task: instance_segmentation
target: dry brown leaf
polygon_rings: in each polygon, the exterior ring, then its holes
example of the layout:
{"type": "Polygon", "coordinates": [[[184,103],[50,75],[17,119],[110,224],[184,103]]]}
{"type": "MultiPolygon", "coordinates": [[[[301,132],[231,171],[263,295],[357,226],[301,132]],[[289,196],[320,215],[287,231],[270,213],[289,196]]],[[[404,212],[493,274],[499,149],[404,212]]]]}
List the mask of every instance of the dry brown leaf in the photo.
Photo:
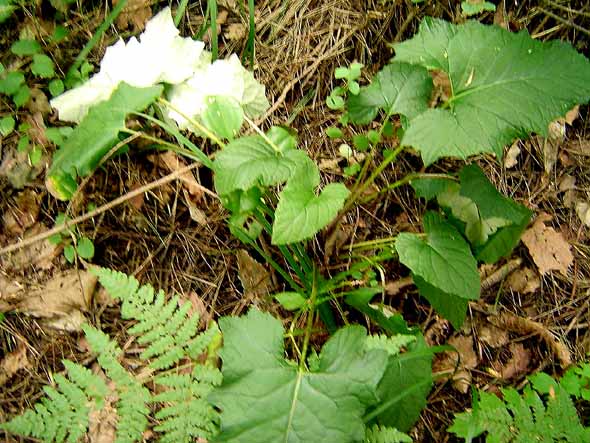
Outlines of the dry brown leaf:
{"type": "Polygon", "coordinates": [[[268,310],[270,301],[269,296],[272,292],[272,282],[271,275],[264,266],[251,257],[246,250],[239,249],[236,253],[238,268],[238,276],[244,291],[244,303],[252,303],[264,310],[268,310]]]}
{"type": "Polygon", "coordinates": [[[40,195],[30,189],[27,189],[17,195],[14,206],[9,207],[2,217],[4,232],[13,235],[18,235],[20,236],[37,221],[40,209],[40,195]]]}
{"type": "Polygon", "coordinates": [[[477,333],[480,340],[489,346],[493,348],[498,348],[503,346],[507,344],[509,340],[508,332],[493,325],[489,323],[485,323],[478,326],[477,333]]]}
{"type": "Polygon", "coordinates": [[[567,148],[570,153],[577,155],[586,156],[590,156],[590,140],[584,139],[582,140],[572,140],[568,143],[567,148]]]}
{"type": "Polygon", "coordinates": [[[448,340],[448,344],[455,348],[458,352],[452,352],[448,351],[443,354],[442,359],[436,363],[436,372],[441,371],[451,371],[457,368],[453,375],[453,387],[460,392],[467,393],[471,384],[471,375],[470,370],[476,367],[478,363],[478,357],[474,350],[473,336],[457,335],[452,337],[448,340]]]}
{"type": "Polygon", "coordinates": [[[112,443],[116,441],[117,410],[114,406],[118,398],[116,393],[115,384],[111,381],[107,381],[103,372],[100,369],[97,374],[106,381],[109,393],[105,398],[103,407],[98,410],[92,410],[88,417],[88,439],[89,443],[112,443]]]}
{"type": "Polygon", "coordinates": [[[44,162],[42,161],[33,166],[30,164],[27,152],[19,152],[16,147],[12,147],[0,150],[2,156],[0,164],[0,177],[5,177],[10,183],[13,188],[17,189],[21,189],[34,180],[43,170],[44,166],[44,162]]]}
{"type": "Polygon", "coordinates": [[[4,385],[8,380],[20,370],[30,368],[31,364],[27,356],[27,348],[25,343],[19,341],[17,348],[13,351],[5,355],[0,364],[0,387],[4,385]]]}
{"type": "Polygon", "coordinates": [[[401,291],[403,289],[406,287],[415,284],[411,276],[401,278],[397,280],[386,283],[385,288],[387,295],[392,296],[398,295],[401,291]]]}
{"type": "Polygon", "coordinates": [[[517,158],[521,152],[520,146],[519,145],[519,141],[515,141],[512,145],[507,152],[504,162],[504,165],[506,169],[510,169],[518,164],[518,160],[517,158]]]}
{"type": "Polygon", "coordinates": [[[492,367],[496,374],[498,374],[502,379],[509,380],[526,374],[530,363],[531,357],[530,352],[520,343],[511,343],[509,349],[512,355],[507,362],[503,364],[497,360],[492,363],[492,367]]]}
{"type": "Polygon", "coordinates": [[[502,0],[497,6],[494,15],[494,24],[503,28],[510,31],[509,22],[509,18],[507,14],[504,0],[502,0]]]}
{"type": "MultiPolygon", "coordinates": [[[[174,172],[186,166],[186,163],[175,153],[171,151],[167,151],[157,156],[164,164],[170,172],[174,172]]],[[[187,171],[180,176],[183,185],[192,196],[200,198],[203,195],[202,186],[198,183],[193,174],[192,171],[187,171]]]]}
{"type": "Polygon", "coordinates": [[[507,280],[507,284],[509,288],[516,292],[523,293],[523,294],[532,293],[536,292],[540,287],[540,279],[536,272],[529,267],[525,267],[517,270],[508,276],[507,280]]]}
{"type": "Polygon", "coordinates": [[[564,192],[568,190],[572,190],[576,188],[576,177],[573,176],[568,174],[566,174],[560,179],[558,188],[560,192],[564,192]]]}
{"type": "Polygon", "coordinates": [[[571,110],[566,113],[564,120],[568,125],[572,125],[575,120],[579,117],[579,105],[575,105],[571,110]]]}
{"type": "Polygon", "coordinates": [[[37,88],[31,88],[31,97],[27,105],[28,110],[33,114],[41,115],[41,120],[42,122],[44,117],[51,113],[51,107],[48,99],[45,93],[41,89],[37,88]]]}
{"type": "Polygon", "coordinates": [[[200,225],[207,225],[208,222],[207,217],[204,211],[198,207],[195,197],[189,193],[186,189],[183,189],[183,193],[187,207],[188,207],[190,216],[192,220],[196,222],[200,225]]]}
{"type": "Polygon", "coordinates": [[[552,334],[543,324],[534,321],[528,318],[518,316],[509,312],[503,312],[501,314],[487,317],[488,321],[499,328],[504,329],[522,336],[531,335],[538,335],[541,339],[552,352],[563,368],[569,367],[572,363],[571,355],[567,346],[555,338],[552,334]]]}
{"type": "Polygon", "coordinates": [[[543,275],[552,270],[556,270],[567,276],[568,269],[571,265],[573,261],[573,257],[569,243],[565,240],[562,234],[555,231],[552,227],[546,226],[544,222],[551,218],[545,214],[537,217],[532,227],[525,231],[522,237],[522,241],[527,247],[531,255],[541,274],[543,275]]]}
{"type": "Polygon", "coordinates": [[[227,26],[224,35],[226,39],[233,41],[239,41],[245,38],[247,34],[247,28],[241,23],[232,23],[227,26]]]}
{"type": "Polygon", "coordinates": [[[587,202],[577,202],[576,205],[576,212],[582,223],[588,227],[590,227],[590,204],[587,202]]]}
{"type": "MultiPolygon", "coordinates": [[[[131,25],[133,33],[143,31],[148,20],[152,17],[152,13],[149,0],[129,0],[117,18],[116,23],[119,28],[126,31],[131,25]]],[[[119,0],[112,0],[113,5],[117,4],[119,0]]]]}
{"type": "Polygon", "coordinates": [[[32,316],[45,319],[47,325],[59,329],[75,331],[80,329],[81,324],[86,321],[82,312],[87,312],[90,306],[97,279],[93,274],[87,271],[70,270],[55,276],[38,289],[22,291],[14,295],[10,303],[14,309],[32,316]]]}
{"type": "Polygon", "coordinates": [[[335,172],[339,172],[340,170],[339,163],[341,160],[341,158],[331,158],[333,159],[327,158],[329,159],[323,159],[319,161],[319,165],[320,170],[324,171],[335,172]]]}
{"type": "MultiPolygon", "coordinates": [[[[44,240],[18,250],[12,253],[0,256],[0,269],[13,272],[17,272],[32,266],[37,270],[47,270],[53,267],[53,260],[58,256],[61,251],[56,245],[51,244],[48,240],[44,240]]],[[[25,232],[23,236],[27,237],[40,234],[48,229],[42,224],[36,224],[25,232]]]]}

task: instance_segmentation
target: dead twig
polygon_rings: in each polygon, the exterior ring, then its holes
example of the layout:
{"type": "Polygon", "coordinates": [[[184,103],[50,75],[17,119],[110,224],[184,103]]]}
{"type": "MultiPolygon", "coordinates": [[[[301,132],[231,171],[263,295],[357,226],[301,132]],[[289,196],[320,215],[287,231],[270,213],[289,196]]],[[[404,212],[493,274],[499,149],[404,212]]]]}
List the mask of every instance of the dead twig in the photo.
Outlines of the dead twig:
{"type": "MultiPolygon", "coordinates": [[[[0,249],[0,255],[2,255],[15,251],[46,239],[55,234],[57,234],[91,218],[108,211],[121,204],[139,195],[175,180],[181,178],[183,174],[200,166],[200,163],[194,163],[134,190],[107,203],[85,214],[75,218],[59,226],[53,228],[40,234],[27,238],[19,242],[0,249]]],[[[204,187],[200,186],[203,192],[215,198],[218,198],[217,194],[204,187]]]]}

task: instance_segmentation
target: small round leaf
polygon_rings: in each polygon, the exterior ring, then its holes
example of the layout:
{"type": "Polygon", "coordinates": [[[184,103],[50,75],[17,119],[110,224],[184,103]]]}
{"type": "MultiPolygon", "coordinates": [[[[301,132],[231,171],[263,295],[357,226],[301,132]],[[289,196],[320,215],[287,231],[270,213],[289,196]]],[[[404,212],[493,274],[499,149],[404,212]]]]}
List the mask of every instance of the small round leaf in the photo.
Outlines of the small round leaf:
{"type": "Polygon", "coordinates": [[[208,102],[207,107],[201,116],[202,121],[205,126],[216,135],[227,140],[232,140],[237,136],[244,119],[244,114],[242,108],[236,100],[227,97],[220,96],[216,97],[211,97],[208,102]]]}

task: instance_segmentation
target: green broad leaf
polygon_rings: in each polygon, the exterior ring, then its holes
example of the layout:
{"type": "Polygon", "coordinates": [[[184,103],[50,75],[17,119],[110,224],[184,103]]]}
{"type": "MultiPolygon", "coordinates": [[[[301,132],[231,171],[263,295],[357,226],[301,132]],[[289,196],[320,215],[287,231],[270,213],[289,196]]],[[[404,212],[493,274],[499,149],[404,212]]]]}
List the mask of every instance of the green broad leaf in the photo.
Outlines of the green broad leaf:
{"type": "Polygon", "coordinates": [[[371,303],[372,299],[378,294],[382,294],[382,288],[377,287],[375,288],[363,287],[347,293],[344,299],[345,303],[366,315],[389,334],[415,334],[417,331],[410,329],[401,314],[395,314],[390,311],[386,311],[383,306],[375,303],[371,303]]]}
{"type": "Polygon", "coordinates": [[[237,136],[244,120],[244,113],[241,106],[235,99],[222,96],[208,98],[206,110],[201,115],[201,119],[206,128],[223,139],[232,140],[237,136]]]}
{"type": "Polygon", "coordinates": [[[93,241],[86,237],[79,238],[76,246],[76,250],[79,256],[84,259],[89,259],[93,258],[95,251],[93,241]]]}
{"type": "Polygon", "coordinates": [[[34,166],[38,165],[42,158],[43,152],[43,151],[40,147],[36,146],[34,146],[32,150],[29,152],[28,156],[30,164],[34,166]]]}
{"type": "Polygon", "coordinates": [[[23,73],[19,71],[12,71],[8,72],[4,78],[0,79],[0,93],[8,95],[12,95],[16,93],[24,82],[25,78],[23,73]]]}
{"type": "Polygon", "coordinates": [[[296,132],[290,128],[281,126],[273,126],[267,131],[266,135],[270,141],[278,150],[283,152],[289,150],[297,148],[297,139],[296,132]]]}
{"type": "Polygon", "coordinates": [[[13,94],[12,98],[15,105],[19,108],[25,105],[28,101],[31,95],[29,87],[26,85],[21,85],[16,92],[16,93],[13,94]]]}
{"type": "Polygon", "coordinates": [[[6,21],[13,13],[17,8],[17,4],[13,4],[11,0],[0,0],[0,24],[6,21]]]}
{"type": "Polygon", "coordinates": [[[467,243],[456,229],[439,215],[429,211],[424,217],[425,234],[418,234],[402,233],[398,235],[395,245],[400,261],[412,271],[414,275],[422,278],[425,282],[446,293],[465,299],[478,299],[480,290],[480,279],[476,262],[467,243]]]}
{"type": "Polygon", "coordinates": [[[410,183],[415,192],[417,197],[424,198],[428,201],[434,198],[441,193],[446,192],[454,181],[452,180],[453,176],[449,176],[449,179],[435,178],[421,178],[413,180],[412,179],[410,183]]]}
{"type": "Polygon", "coordinates": [[[50,78],[55,76],[55,66],[51,58],[44,54],[35,54],[33,57],[33,62],[31,66],[31,72],[35,75],[41,78],[50,78]]]}
{"type": "Polygon", "coordinates": [[[428,300],[432,307],[445,318],[450,321],[454,328],[459,330],[464,322],[468,308],[468,300],[455,295],[447,293],[429,284],[423,279],[416,275],[412,275],[415,284],[418,289],[421,296],[428,300]]]}
{"type": "Polygon", "coordinates": [[[477,165],[473,164],[463,168],[460,173],[461,186],[460,194],[474,203],[477,207],[481,225],[479,229],[482,234],[478,242],[471,242],[475,246],[476,258],[487,263],[493,263],[510,254],[512,250],[517,244],[522,233],[526,228],[533,213],[527,208],[502,195],[487,178],[484,173],[477,165]]]}
{"type": "Polygon", "coordinates": [[[214,163],[215,179],[215,187],[218,194],[224,196],[236,190],[246,191],[256,185],[271,186],[283,183],[291,177],[298,166],[304,163],[308,157],[303,151],[294,148],[290,145],[271,146],[263,137],[257,135],[238,138],[228,143],[225,148],[217,152],[214,163]]]}
{"type": "Polygon", "coordinates": [[[50,38],[53,43],[59,43],[65,39],[69,34],[69,33],[68,29],[61,25],[57,25],[54,30],[50,38]]]}
{"type": "Polygon", "coordinates": [[[466,0],[461,3],[461,8],[464,15],[468,16],[475,15],[481,13],[485,11],[490,11],[492,12],[496,10],[496,6],[492,3],[487,1],[479,0],[466,0]]]}
{"type": "Polygon", "coordinates": [[[74,246],[70,244],[69,244],[64,247],[63,253],[68,263],[73,263],[75,260],[76,252],[74,246]]]}
{"type": "Polygon", "coordinates": [[[366,346],[366,330],[359,326],[347,326],[336,332],[324,346],[314,366],[315,371],[309,372],[285,360],[283,338],[284,332],[281,322],[270,315],[252,309],[245,317],[224,317],[219,321],[224,339],[224,346],[220,352],[222,361],[223,385],[209,396],[209,401],[222,410],[220,433],[214,441],[240,443],[263,442],[329,442],[348,443],[362,441],[365,434],[365,426],[362,418],[367,408],[377,402],[375,391],[387,363],[387,354],[381,350],[368,350],[366,346]]]}
{"type": "Polygon", "coordinates": [[[453,93],[443,108],[430,109],[412,119],[402,139],[402,144],[419,150],[425,164],[429,165],[443,157],[465,158],[480,153],[495,153],[499,159],[502,155],[504,146],[519,138],[524,138],[533,132],[546,136],[548,123],[564,114],[576,104],[589,102],[590,96],[590,62],[567,43],[558,41],[544,42],[532,39],[525,30],[516,34],[495,26],[488,26],[472,21],[459,26],[445,25],[439,21],[427,20],[414,38],[396,46],[396,61],[415,63],[425,67],[443,69],[449,76],[453,93]]]}
{"type": "Polygon", "coordinates": [[[18,56],[30,56],[38,53],[42,50],[41,46],[37,41],[25,39],[26,40],[19,40],[15,42],[11,45],[10,49],[12,53],[18,56]]]}
{"type": "Polygon", "coordinates": [[[30,137],[28,136],[22,136],[19,140],[17,144],[17,151],[20,153],[24,153],[28,151],[30,147],[30,137]]]}
{"type": "Polygon", "coordinates": [[[87,115],[73,131],[68,138],[56,152],[47,174],[46,185],[51,194],[62,200],[68,200],[76,188],[76,176],[86,176],[93,172],[105,154],[119,141],[118,137],[119,133],[125,126],[125,119],[128,114],[143,110],[161,95],[163,87],[157,86],[146,88],[136,88],[122,82],[107,101],[102,102],[91,108],[87,115]]]}
{"type": "Polygon", "coordinates": [[[52,97],[56,97],[64,92],[65,88],[63,81],[60,79],[54,79],[49,82],[48,87],[49,91],[52,96],[52,97]]]}
{"type": "Polygon", "coordinates": [[[289,311],[299,310],[305,305],[307,301],[305,297],[299,293],[295,292],[283,292],[275,295],[274,297],[281,305],[285,309],[289,311]]]}
{"type": "Polygon", "coordinates": [[[370,145],[370,142],[367,136],[362,134],[358,134],[354,136],[352,140],[354,147],[360,151],[367,151],[370,145]]]}
{"type": "Polygon", "coordinates": [[[346,186],[340,183],[332,183],[324,187],[320,194],[316,196],[316,189],[320,182],[319,171],[316,164],[306,156],[303,164],[289,180],[279,196],[279,202],[276,209],[272,235],[272,244],[279,245],[293,243],[307,239],[313,236],[334,219],[350,193],[346,186]]]}
{"type": "Polygon", "coordinates": [[[348,98],[347,107],[351,122],[358,124],[367,124],[374,120],[380,109],[388,115],[401,114],[410,119],[422,113],[427,110],[433,86],[432,80],[427,70],[419,66],[398,62],[387,65],[376,75],[370,85],[361,88],[359,93],[348,98]]]}
{"type": "Polygon", "coordinates": [[[417,342],[409,347],[407,352],[389,357],[387,367],[378,387],[378,395],[384,403],[391,399],[388,407],[379,414],[376,419],[382,425],[395,427],[401,431],[405,432],[411,429],[419,417],[422,410],[426,405],[428,395],[432,386],[432,354],[422,336],[419,336],[417,342]]]}
{"type": "Polygon", "coordinates": [[[0,119],[0,134],[4,137],[8,135],[14,130],[15,126],[15,121],[13,117],[9,115],[4,117],[0,119]]]}
{"type": "Polygon", "coordinates": [[[330,109],[335,110],[339,110],[344,108],[345,106],[345,102],[343,97],[339,95],[332,93],[326,99],[326,104],[330,109]]]}
{"type": "Polygon", "coordinates": [[[339,128],[335,127],[330,127],[325,130],[327,136],[332,139],[342,138],[344,135],[343,131],[339,128]]]}

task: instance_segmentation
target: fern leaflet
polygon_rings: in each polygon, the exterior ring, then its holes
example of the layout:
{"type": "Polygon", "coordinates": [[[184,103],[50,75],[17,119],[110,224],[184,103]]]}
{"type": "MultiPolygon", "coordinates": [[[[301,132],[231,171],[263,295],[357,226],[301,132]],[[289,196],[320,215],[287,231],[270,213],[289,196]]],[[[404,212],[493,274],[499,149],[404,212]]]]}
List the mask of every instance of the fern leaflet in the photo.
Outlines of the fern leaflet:
{"type": "Polygon", "coordinates": [[[412,439],[406,434],[392,427],[387,427],[376,425],[371,426],[373,427],[367,428],[364,443],[412,443],[412,439]]]}

